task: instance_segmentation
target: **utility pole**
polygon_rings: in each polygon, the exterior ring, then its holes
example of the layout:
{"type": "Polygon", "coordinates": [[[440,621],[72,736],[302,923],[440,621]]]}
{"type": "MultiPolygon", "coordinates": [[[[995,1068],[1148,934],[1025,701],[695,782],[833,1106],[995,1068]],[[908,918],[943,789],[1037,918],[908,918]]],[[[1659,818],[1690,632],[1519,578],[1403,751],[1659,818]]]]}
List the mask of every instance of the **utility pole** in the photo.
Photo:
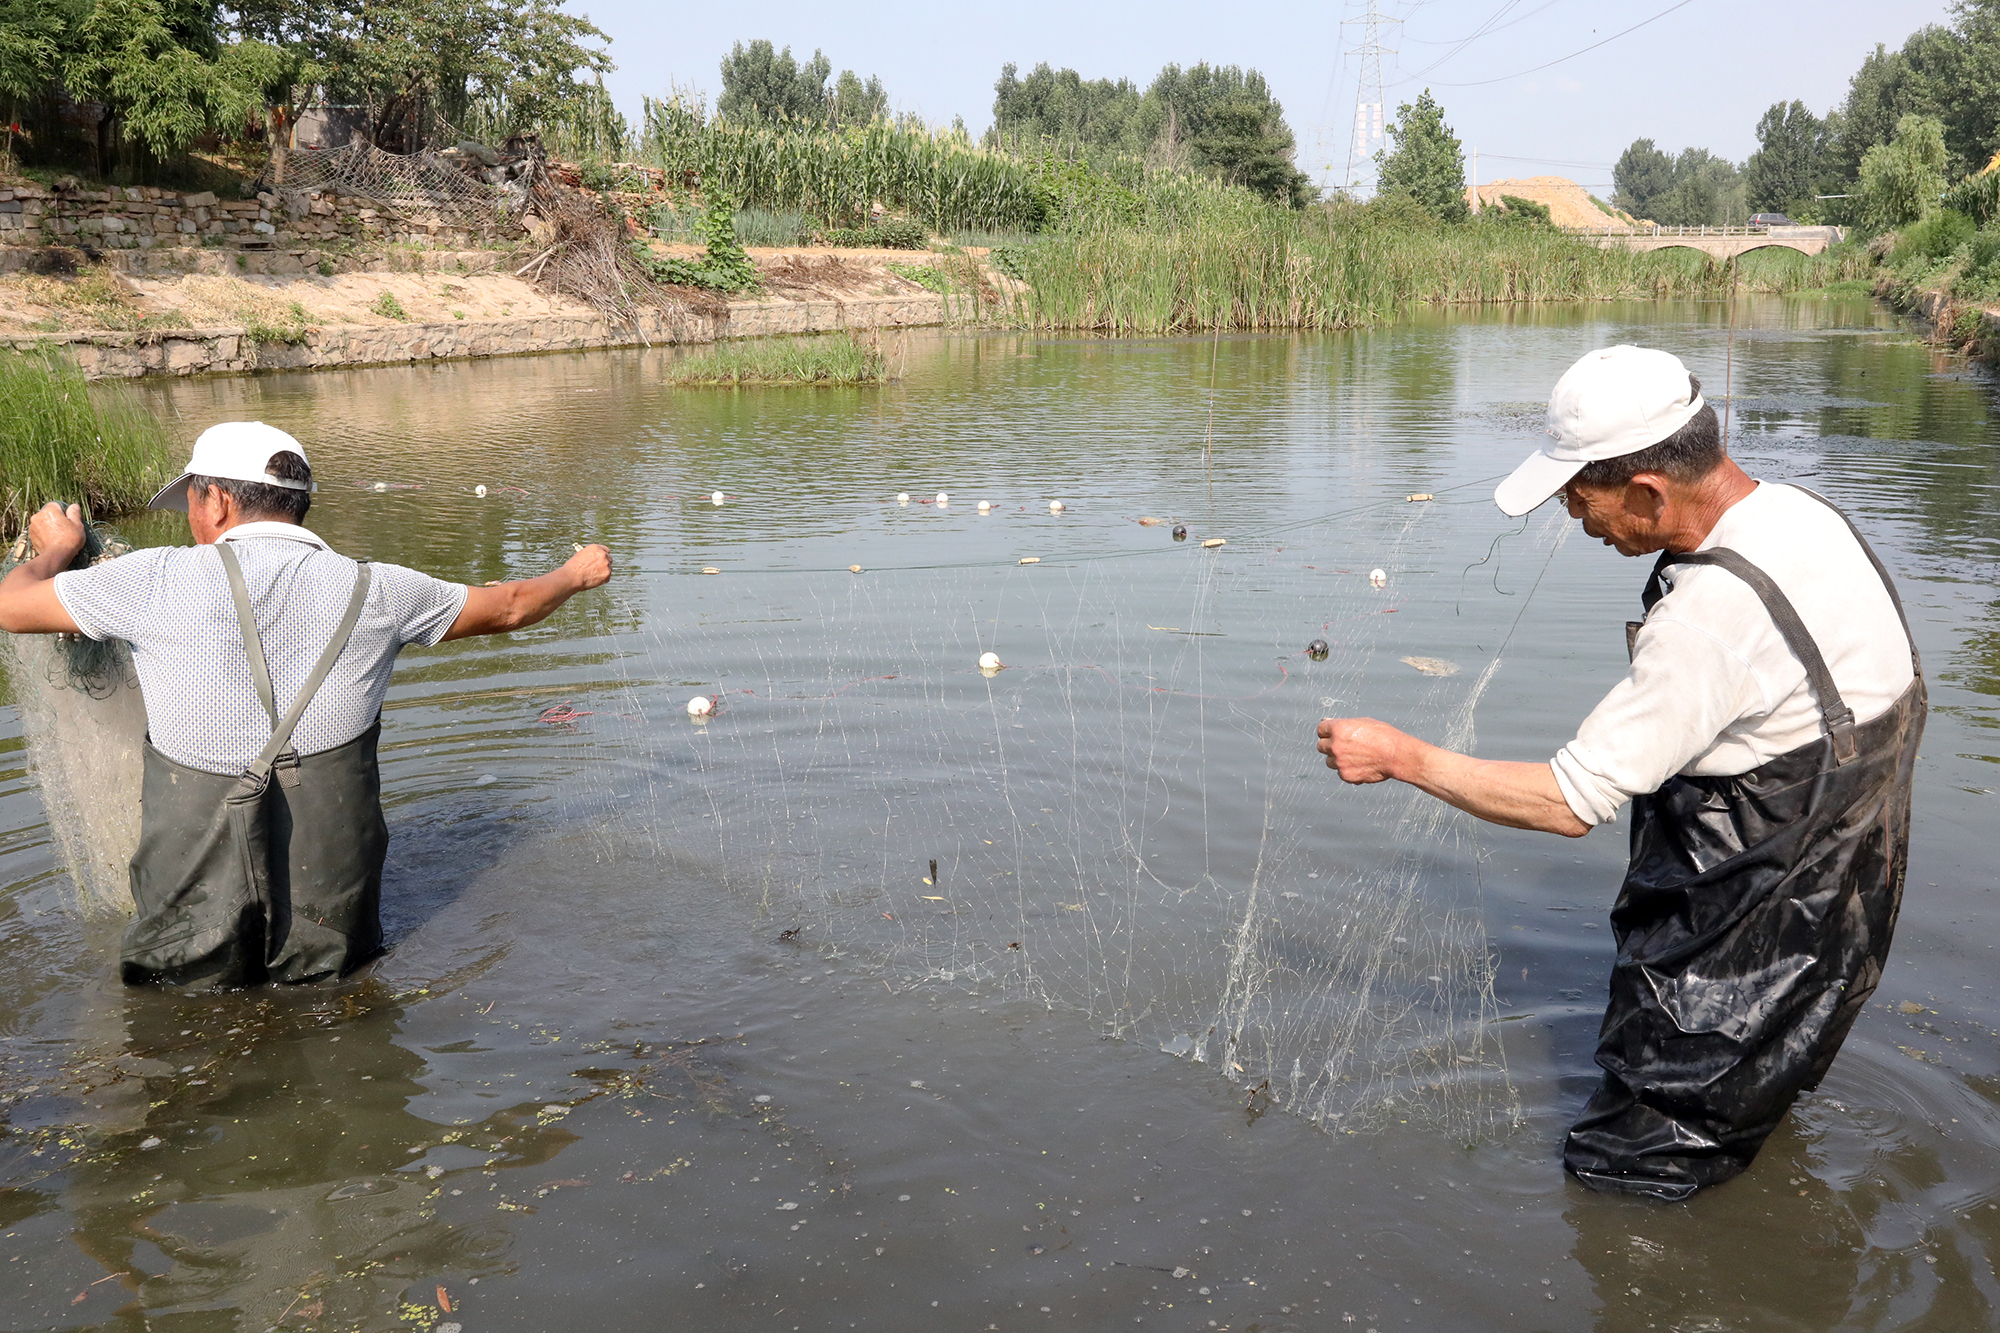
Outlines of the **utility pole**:
{"type": "Polygon", "coordinates": [[[1360,44],[1344,52],[1357,57],[1359,74],[1352,136],[1350,140],[1348,164],[1343,187],[1352,190],[1361,184],[1356,165],[1365,173],[1372,173],[1373,156],[1384,144],[1385,85],[1382,56],[1397,54],[1396,50],[1382,45],[1382,29],[1400,24],[1403,20],[1382,14],[1378,0],[1364,0],[1367,9],[1361,16],[1342,20],[1342,27],[1358,25],[1361,30],[1360,44]]]}

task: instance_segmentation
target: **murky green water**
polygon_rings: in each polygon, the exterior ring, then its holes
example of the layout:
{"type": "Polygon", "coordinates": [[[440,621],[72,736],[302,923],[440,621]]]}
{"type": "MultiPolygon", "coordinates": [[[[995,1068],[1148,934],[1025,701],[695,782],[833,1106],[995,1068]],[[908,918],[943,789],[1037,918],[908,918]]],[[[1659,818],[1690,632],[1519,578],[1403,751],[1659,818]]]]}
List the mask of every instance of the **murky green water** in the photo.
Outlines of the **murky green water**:
{"type": "Polygon", "coordinates": [[[1560,1175],[1559,1137],[1590,1088],[1623,829],[1577,842],[1472,826],[1391,789],[1347,790],[1316,764],[1310,729],[1323,712],[1370,712],[1439,738],[1471,724],[1482,755],[1544,757],[1622,670],[1622,632],[1645,571],[1538,518],[1510,524],[1487,502],[1492,480],[1532,447],[1547,386],[1584,349],[1621,340],[1672,348],[1720,391],[1725,335],[1714,308],[1624,305],[1431,320],[1360,336],[1132,342],[912,335],[901,382],[884,390],[729,394],[658,387],[659,351],[184,384],[148,390],[185,439],[219,416],[260,416],[300,435],[325,481],[312,523],[340,549],[475,582],[537,571],[593,538],[617,552],[619,577],[529,633],[405,655],[385,720],[391,955],[359,981],[299,992],[180,998],[115,985],[115,926],[74,914],[10,709],[0,713],[0,1323],[13,1328],[522,1328],[1810,1329],[1992,1326],[2000,1219],[2000,1066],[1989,822],[1999,815],[1993,392],[1862,304],[1767,303],[1736,339],[1735,452],[1757,476],[1808,481],[1851,510],[1899,575],[1934,684],[1911,876],[1890,976],[1822,1089],[1802,1102],[1749,1175],[1681,1207],[1586,1195],[1560,1175]],[[697,692],[722,702],[706,724],[684,711],[697,692]]]}

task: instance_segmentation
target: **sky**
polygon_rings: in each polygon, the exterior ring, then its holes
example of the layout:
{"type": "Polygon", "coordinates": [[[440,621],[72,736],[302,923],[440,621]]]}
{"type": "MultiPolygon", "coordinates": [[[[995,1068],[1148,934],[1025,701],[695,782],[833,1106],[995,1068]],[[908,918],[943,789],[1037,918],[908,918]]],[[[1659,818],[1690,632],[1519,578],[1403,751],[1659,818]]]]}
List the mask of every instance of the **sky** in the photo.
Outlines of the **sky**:
{"type": "MultiPolygon", "coordinates": [[[[1947,19],[1947,0],[1678,0],[1375,0],[1383,14],[1404,21],[1382,29],[1388,113],[1429,86],[1465,148],[1479,150],[1479,180],[1556,173],[1608,195],[1612,162],[1635,137],[1650,137],[1665,149],[1700,146],[1739,162],[1756,148],[1756,120],[1773,101],[1799,99],[1820,114],[1839,102],[1854,69],[1877,42],[1896,47],[1917,27],[1947,19]],[[1649,20],[1644,27],[1537,73],[1523,73],[1649,20]]],[[[1164,63],[1241,64],[1264,72],[1297,138],[1299,164],[1317,180],[1346,173],[1356,100],[1358,23],[1368,0],[1246,2],[1221,7],[1175,0],[1123,5],[1023,0],[992,10],[881,0],[859,7],[766,0],[734,5],[661,5],[655,0],[569,0],[612,37],[608,90],[637,128],[641,101],[675,83],[714,95],[720,90],[719,63],[734,41],[765,38],[806,58],[818,47],[838,69],[882,77],[895,107],[945,125],[960,116],[975,133],[990,124],[994,82],[1003,64],[1068,66],[1087,77],[1129,78],[1143,87],[1164,63]]]]}

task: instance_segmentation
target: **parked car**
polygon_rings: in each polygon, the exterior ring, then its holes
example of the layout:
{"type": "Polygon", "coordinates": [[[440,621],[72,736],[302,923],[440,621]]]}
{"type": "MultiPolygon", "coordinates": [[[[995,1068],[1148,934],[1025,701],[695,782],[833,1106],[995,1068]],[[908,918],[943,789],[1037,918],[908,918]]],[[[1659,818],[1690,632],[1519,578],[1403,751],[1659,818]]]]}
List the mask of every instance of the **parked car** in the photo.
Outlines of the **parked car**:
{"type": "Polygon", "coordinates": [[[1749,219],[1749,224],[1754,227],[1791,226],[1796,224],[1786,214],[1775,212],[1763,212],[1752,215],[1749,219]]]}

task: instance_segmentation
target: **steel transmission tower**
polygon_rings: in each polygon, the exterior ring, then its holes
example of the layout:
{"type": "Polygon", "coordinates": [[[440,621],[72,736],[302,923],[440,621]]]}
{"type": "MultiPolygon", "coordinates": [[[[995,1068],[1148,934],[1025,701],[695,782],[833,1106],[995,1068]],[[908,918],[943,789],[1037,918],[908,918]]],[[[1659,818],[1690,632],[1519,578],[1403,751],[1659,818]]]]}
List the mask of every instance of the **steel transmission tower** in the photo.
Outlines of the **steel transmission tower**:
{"type": "Polygon", "coordinates": [[[1372,176],[1373,156],[1384,144],[1385,86],[1382,57],[1397,54],[1396,49],[1382,45],[1382,30],[1400,24],[1403,20],[1382,14],[1378,0],[1365,0],[1367,10],[1361,16],[1342,20],[1342,27],[1359,26],[1361,31],[1360,45],[1346,50],[1345,54],[1358,57],[1359,74],[1353,126],[1344,188],[1352,190],[1361,184],[1356,168],[1372,176]]]}

